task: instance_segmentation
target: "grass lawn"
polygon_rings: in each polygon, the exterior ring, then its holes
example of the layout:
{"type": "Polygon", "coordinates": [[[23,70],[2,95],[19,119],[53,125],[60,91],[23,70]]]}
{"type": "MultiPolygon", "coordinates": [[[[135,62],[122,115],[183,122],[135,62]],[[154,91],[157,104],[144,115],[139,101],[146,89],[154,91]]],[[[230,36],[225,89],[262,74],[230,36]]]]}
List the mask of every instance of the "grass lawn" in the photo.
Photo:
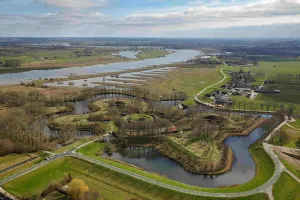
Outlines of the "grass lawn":
{"type": "MultiPolygon", "coordinates": [[[[180,193],[161,188],[129,177],[99,166],[95,166],[86,162],[72,158],[62,158],[64,159],[57,160],[41,168],[3,185],[6,190],[19,197],[38,195],[47,187],[49,183],[61,180],[66,174],[70,173],[73,177],[77,177],[84,180],[92,191],[97,191],[105,199],[121,200],[133,198],[141,200],[154,200],[152,199],[163,200],[169,199],[176,200],[206,200],[223,199],[220,198],[199,197],[180,193]]],[[[249,197],[231,198],[224,198],[224,199],[247,200],[268,199],[265,194],[257,194],[249,197]]]]}
{"type": "MultiPolygon", "coordinates": [[[[280,104],[282,104],[286,106],[287,107],[291,105],[293,105],[295,108],[295,112],[300,112],[300,103],[298,104],[291,104],[287,102],[283,102],[276,98],[277,97],[275,93],[273,97],[272,95],[274,94],[269,94],[269,96],[260,96],[264,94],[258,94],[256,98],[252,100],[244,96],[230,96],[230,97],[234,102],[234,109],[239,109],[239,108],[243,110],[245,104],[245,109],[248,110],[254,110],[269,111],[273,111],[274,109],[274,104],[275,106],[275,110],[279,109],[280,104]],[[266,105],[270,105],[268,110],[266,105]]],[[[294,101],[299,101],[297,100],[291,100],[294,101]]]]}
{"type": "Polygon", "coordinates": [[[0,157],[0,169],[3,169],[15,164],[21,162],[30,158],[28,155],[29,154],[10,154],[12,155],[8,155],[6,156],[0,157]]]}
{"type": "Polygon", "coordinates": [[[79,153],[81,153],[85,155],[95,155],[97,151],[100,151],[104,149],[107,145],[107,143],[104,143],[94,142],[84,147],[79,149],[79,150],[76,151],[79,153]]]}
{"type": "MultiPolygon", "coordinates": [[[[44,158],[48,156],[48,154],[41,152],[37,152],[39,153],[34,153],[40,157],[23,165],[17,167],[12,170],[8,171],[9,172],[1,173],[0,176],[0,180],[10,176],[14,174],[24,170],[42,161],[43,159],[44,161],[44,158]]],[[[21,154],[24,155],[26,154],[21,154]]],[[[1,162],[2,164],[2,161],[1,162]]]]}
{"type": "Polygon", "coordinates": [[[148,121],[153,121],[153,117],[152,117],[149,115],[145,114],[141,114],[135,113],[136,114],[132,114],[125,117],[124,118],[128,120],[135,121],[143,121],[141,120],[148,121]]]}
{"type": "Polygon", "coordinates": [[[263,72],[267,74],[274,73],[282,73],[299,74],[300,72],[300,62],[282,61],[283,62],[259,62],[260,67],[250,67],[251,72],[263,72]],[[277,67],[274,67],[275,66],[277,67]]]}
{"type": "Polygon", "coordinates": [[[163,50],[152,50],[148,51],[143,51],[137,54],[136,57],[139,59],[147,59],[154,58],[163,57],[169,54],[170,54],[170,52],[163,50]]]}
{"type": "Polygon", "coordinates": [[[206,87],[217,82],[221,80],[221,76],[219,73],[220,67],[214,68],[189,68],[183,67],[185,68],[178,68],[174,70],[169,72],[165,77],[154,77],[148,80],[143,87],[150,90],[150,91],[154,91],[158,95],[170,94],[174,88],[178,92],[182,91],[186,93],[190,98],[206,87]]]}
{"type": "Polygon", "coordinates": [[[297,142],[300,137],[300,131],[293,129],[287,126],[284,126],[282,129],[287,133],[287,137],[288,136],[286,140],[285,139],[282,146],[288,147],[291,148],[296,148],[296,146],[295,142],[297,142]]]}
{"type": "MultiPolygon", "coordinates": [[[[244,67],[242,68],[244,72],[250,71],[255,73],[260,72],[267,74],[285,73],[294,74],[299,74],[300,72],[300,59],[296,60],[298,61],[280,61],[276,62],[260,61],[259,63],[259,67],[255,66],[249,67],[244,67]]],[[[240,71],[241,68],[239,67],[230,67],[230,70],[233,71],[240,71]]]]}
{"type": "Polygon", "coordinates": [[[291,123],[292,126],[296,128],[300,129],[300,119],[295,119],[297,120],[293,123],[291,123]]]}
{"type": "Polygon", "coordinates": [[[300,179],[300,167],[296,168],[295,164],[293,164],[286,160],[281,156],[279,156],[280,160],[284,165],[287,169],[300,179]]]}
{"type": "Polygon", "coordinates": [[[64,146],[54,151],[54,153],[62,153],[69,150],[77,147],[92,140],[94,138],[83,138],[79,139],[73,143],[69,145],[64,146]]]}
{"type": "Polygon", "coordinates": [[[269,91],[277,90],[281,90],[281,93],[276,94],[278,93],[261,94],[263,93],[258,94],[258,95],[255,100],[274,101],[280,103],[280,102],[296,104],[300,104],[300,85],[296,84],[271,84],[269,85],[265,85],[269,91]]]}
{"type": "Polygon", "coordinates": [[[246,57],[252,60],[263,61],[275,62],[290,61],[299,62],[300,60],[299,58],[282,58],[277,56],[269,55],[247,55],[246,57]]]}
{"type": "Polygon", "coordinates": [[[274,184],[272,191],[273,191],[273,195],[275,200],[299,200],[300,194],[300,184],[286,172],[283,172],[280,177],[278,181],[274,184]]]}
{"type": "Polygon", "coordinates": [[[99,147],[93,143],[86,146],[79,150],[79,152],[85,155],[90,157],[115,166],[120,168],[126,170],[160,181],[168,184],[188,189],[200,191],[215,192],[222,192],[227,193],[244,191],[255,188],[260,185],[264,184],[268,180],[270,179],[274,172],[274,164],[272,160],[264,150],[261,144],[257,144],[250,148],[250,152],[254,158],[257,165],[256,174],[254,178],[248,182],[244,184],[232,187],[224,188],[202,188],[188,185],[160,176],[156,174],[145,171],[135,168],[131,167],[131,166],[107,159],[101,156],[96,156],[96,152],[99,151],[99,147]]]}

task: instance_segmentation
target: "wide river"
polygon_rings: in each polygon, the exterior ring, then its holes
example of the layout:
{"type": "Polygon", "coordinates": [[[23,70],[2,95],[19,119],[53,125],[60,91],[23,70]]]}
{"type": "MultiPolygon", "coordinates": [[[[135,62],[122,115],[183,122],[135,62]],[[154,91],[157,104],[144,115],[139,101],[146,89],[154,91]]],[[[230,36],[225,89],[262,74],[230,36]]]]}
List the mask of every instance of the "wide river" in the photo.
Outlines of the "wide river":
{"type": "Polygon", "coordinates": [[[21,80],[24,82],[32,80],[36,80],[40,78],[44,79],[47,78],[63,78],[68,76],[72,74],[78,75],[97,74],[95,73],[113,72],[120,71],[130,69],[136,69],[145,67],[149,66],[158,65],[169,64],[188,60],[193,58],[196,56],[201,55],[201,52],[193,50],[173,50],[174,53],[172,53],[164,57],[148,59],[144,60],[137,61],[121,62],[116,63],[95,65],[94,66],[76,67],[59,69],[49,70],[33,70],[25,72],[17,73],[11,73],[0,75],[0,85],[11,84],[19,84],[21,80]]]}

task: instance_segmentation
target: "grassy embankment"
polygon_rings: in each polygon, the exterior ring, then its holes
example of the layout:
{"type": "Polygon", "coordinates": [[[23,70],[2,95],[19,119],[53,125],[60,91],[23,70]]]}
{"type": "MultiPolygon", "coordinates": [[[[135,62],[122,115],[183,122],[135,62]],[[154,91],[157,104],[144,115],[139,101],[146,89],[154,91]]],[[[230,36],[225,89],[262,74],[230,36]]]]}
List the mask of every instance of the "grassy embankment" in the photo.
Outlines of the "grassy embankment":
{"type": "Polygon", "coordinates": [[[180,193],[161,188],[129,177],[99,166],[92,165],[83,161],[72,158],[65,158],[58,160],[51,163],[46,166],[32,172],[12,181],[4,185],[4,188],[11,193],[19,197],[38,195],[47,187],[49,183],[61,180],[69,172],[73,177],[77,177],[84,180],[92,191],[97,191],[105,199],[123,200],[131,198],[142,199],[144,200],[149,199],[166,200],[164,199],[185,200],[207,200],[222,199],[227,200],[231,199],[240,200],[268,199],[265,194],[258,194],[247,197],[233,198],[221,198],[199,197],[180,193]]]}
{"type": "MultiPolygon", "coordinates": [[[[10,176],[14,174],[24,170],[36,164],[37,164],[43,160],[44,160],[44,158],[48,156],[48,154],[41,152],[37,152],[39,153],[35,153],[38,157],[38,158],[27,163],[23,165],[17,167],[9,171],[0,174],[0,180],[10,176]]],[[[12,158],[19,157],[25,157],[29,155],[25,154],[20,154],[22,155],[11,156],[9,155],[4,157],[0,157],[1,161],[1,166],[2,164],[8,166],[9,166],[16,163],[16,161],[12,158]]]]}
{"type": "Polygon", "coordinates": [[[81,138],[70,144],[62,147],[55,150],[54,153],[62,153],[69,150],[73,149],[81,145],[90,141],[94,139],[94,137],[89,137],[87,138],[81,138]]]}
{"type": "Polygon", "coordinates": [[[152,117],[149,115],[145,114],[141,114],[135,113],[136,114],[132,114],[124,117],[124,119],[130,120],[133,121],[147,121],[145,120],[149,121],[153,121],[153,117],[152,117]]]}
{"type": "Polygon", "coordinates": [[[188,189],[200,191],[215,192],[225,192],[223,193],[237,192],[249,190],[257,187],[263,184],[273,175],[274,171],[274,163],[268,155],[260,144],[253,145],[249,150],[253,157],[257,165],[255,177],[250,181],[244,184],[236,186],[225,188],[202,188],[188,185],[160,176],[156,174],[147,172],[112,160],[110,160],[100,156],[96,156],[96,152],[98,152],[101,147],[99,147],[95,144],[91,144],[86,146],[79,150],[79,152],[85,155],[90,157],[115,166],[120,168],[126,170],[160,181],[168,184],[188,189]]]}
{"type": "Polygon", "coordinates": [[[294,162],[292,158],[286,155],[282,156],[284,155],[277,153],[279,152],[276,152],[280,159],[280,160],[284,165],[287,169],[300,179],[300,168],[297,164],[297,163],[294,162]]]}
{"type": "Polygon", "coordinates": [[[290,124],[292,126],[298,129],[300,129],[300,119],[296,119],[296,121],[290,124]]]}
{"type": "Polygon", "coordinates": [[[283,172],[280,177],[278,181],[273,185],[273,190],[272,188],[274,199],[277,200],[298,200],[300,196],[300,183],[299,183],[292,177],[287,173],[285,172],[283,172]]]}
{"type": "Polygon", "coordinates": [[[27,154],[12,154],[10,155],[5,156],[1,157],[0,158],[0,170],[3,169],[4,169],[15,164],[26,160],[30,158],[31,157],[27,154]]]}
{"type": "Polygon", "coordinates": [[[300,131],[298,130],[293,129],[287,126],[283,126],[285,127],[282,127],[282,130],[286,133],[286,137],[283,141],[283,144],[281,146],[292,148],[298,148],[296,147],[296,143],[300,138],[300,131]]]}

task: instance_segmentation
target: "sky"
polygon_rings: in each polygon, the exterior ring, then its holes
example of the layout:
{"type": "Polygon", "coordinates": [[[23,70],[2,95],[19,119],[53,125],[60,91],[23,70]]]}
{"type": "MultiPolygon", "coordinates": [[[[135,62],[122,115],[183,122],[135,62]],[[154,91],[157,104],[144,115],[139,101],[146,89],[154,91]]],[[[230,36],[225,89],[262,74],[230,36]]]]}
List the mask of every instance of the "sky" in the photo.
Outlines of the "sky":
{"type": "Polygon", "coordinates": [[[300,0],[0,0],[0,37],[144,37],[197,38],[300,38],[300,0]]]}

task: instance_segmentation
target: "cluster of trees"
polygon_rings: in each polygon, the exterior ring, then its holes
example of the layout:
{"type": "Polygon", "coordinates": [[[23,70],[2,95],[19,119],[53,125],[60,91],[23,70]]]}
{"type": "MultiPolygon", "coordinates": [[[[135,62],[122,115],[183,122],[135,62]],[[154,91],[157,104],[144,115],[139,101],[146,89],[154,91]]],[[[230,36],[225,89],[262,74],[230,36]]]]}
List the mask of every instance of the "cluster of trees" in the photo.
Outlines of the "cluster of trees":
{"type": "Polygon", "coordinates": [[[70,199],[75,200],[95,200],[100,198],[100,196],[98,192],[93,192],[89,190],[89,188],[84,181],[84,180],[78,178],[74,179],[72,178],[71,174],[69,174],[64,177],[64,179],[55,183],[50,184],[41,194],[40,197],[44,198],[45,197],[53,192],[58,192],[65,195],[70,199]]]}
{"type": "Polygon", "coordinates": [[[211,58],[206,59],[199,57],[192,59],[187,61],[187,63],[192,64],[205,64],[204,67],[207,65],[209,65],[211,67],[215,67],[215,66],[223,63],[219,61],[214,59],[209,59],[211,58]]]}
{"type": "Polygon", "coordinates": [[[293,116],[299,116],[298,109],[297,111],[296,107],[292,104],[285,105],[284,103],[280,103],[273,101],[267,101],[258,104],[253,102],[238,101],[234,101],[232,105],[231,106],[232,109],[244,110],[245,111],[249,110],[253,110],[253,112],[258,111],[267,111],[265,112],[273,111],[273,112],[277,111],[285,114],[290,117],[293,116]]]}
{"type": "Polygon", "coordinates": [[[174,89],[171,93],[167,94],[163,94],[159,99],[165,101],[170,101],[174,100],[172,101],[178,100],[183,101],[187,99],[187,94],[184,92],[179,91],[179,92],[174,89]]]}
{"type": "Polygon", "coordinates": [[[247,87],[248,84],[254,82],[255,80],[255,78],[252,73],[248,72],[244,72],[242,67],[241,69],[240,67],[240,71],[238,72],[233,72],[229,75],[231,75],[231,84],[232,84],[236,87],[243,88],[247,87]]]}
{"type": "Polygon", "coordinates": [[[119,129],[119,133],[123,135],[138,136],[150,135],[159,134],[163,132],[166,132],[168,127],[170,126],[170,122],[168,120],[159,118],[158,117],[151,121],[141,121],[129,122],[122,119],[121,118],[117,119],[115,123],[116,125],[119,129]]]}
{"type": "MultiPolygon", "coordinates": [[[[38,92],[31,92],[27,93],[21,92],[6,92],[0,91],[0,104],[6,105],[10,109],[7,109],[7,113],[1,116],[0,121],[0,156],[5,155],[11,153],[25,153],[49,149],[52,145],[44,135],[44,129],[47,121],[45,117],[49,114],[47,108],[49,104],[48,98],[44,95],[38,92]]],[[[75,137],[76,129],[72,124],[66,124],[62,128],[62,132],[65,139],[69,140],[75,137]]]]}
{"type": "Polygon", "coordinates": [[[201,117],[197,117],[197,118],[193,120],[192,125],[192,139],[197,138],[195,139],[209,141],[213,139],[212,136],[213,136],[212,132],[216,131],[219,129],[219,125],[218,124],[213,122],[214,121],[209,121],[201,117]]]}
{"type": "Polygon", "coordinates": [[[20,66],[21,66],[22,62],[21,60],[17,59],[13,59],[11,60],[5,60],[4,63],[4,67],[10,67],[14,68],[20,66]]]}
{"type": "Polygon", "coordinates": [[[266,80],[272,81],[278,83],[300,83],[300,74],[281,73],[267,74],[260,72],[259,73],[255,73],[254,76],[257,81],[261,81],[266,80]]]}
{"type": "Polygon", "coordinates": [[[44,123],[45,110],[43,104],[40,102],[28,102],[21,107],[8,109],[7,114],[0,118],[0,156],[5,155],[11,153],[21,153],[37,151],[43,149],[48,149],[48,143],[43,133],[44,123]]]}

